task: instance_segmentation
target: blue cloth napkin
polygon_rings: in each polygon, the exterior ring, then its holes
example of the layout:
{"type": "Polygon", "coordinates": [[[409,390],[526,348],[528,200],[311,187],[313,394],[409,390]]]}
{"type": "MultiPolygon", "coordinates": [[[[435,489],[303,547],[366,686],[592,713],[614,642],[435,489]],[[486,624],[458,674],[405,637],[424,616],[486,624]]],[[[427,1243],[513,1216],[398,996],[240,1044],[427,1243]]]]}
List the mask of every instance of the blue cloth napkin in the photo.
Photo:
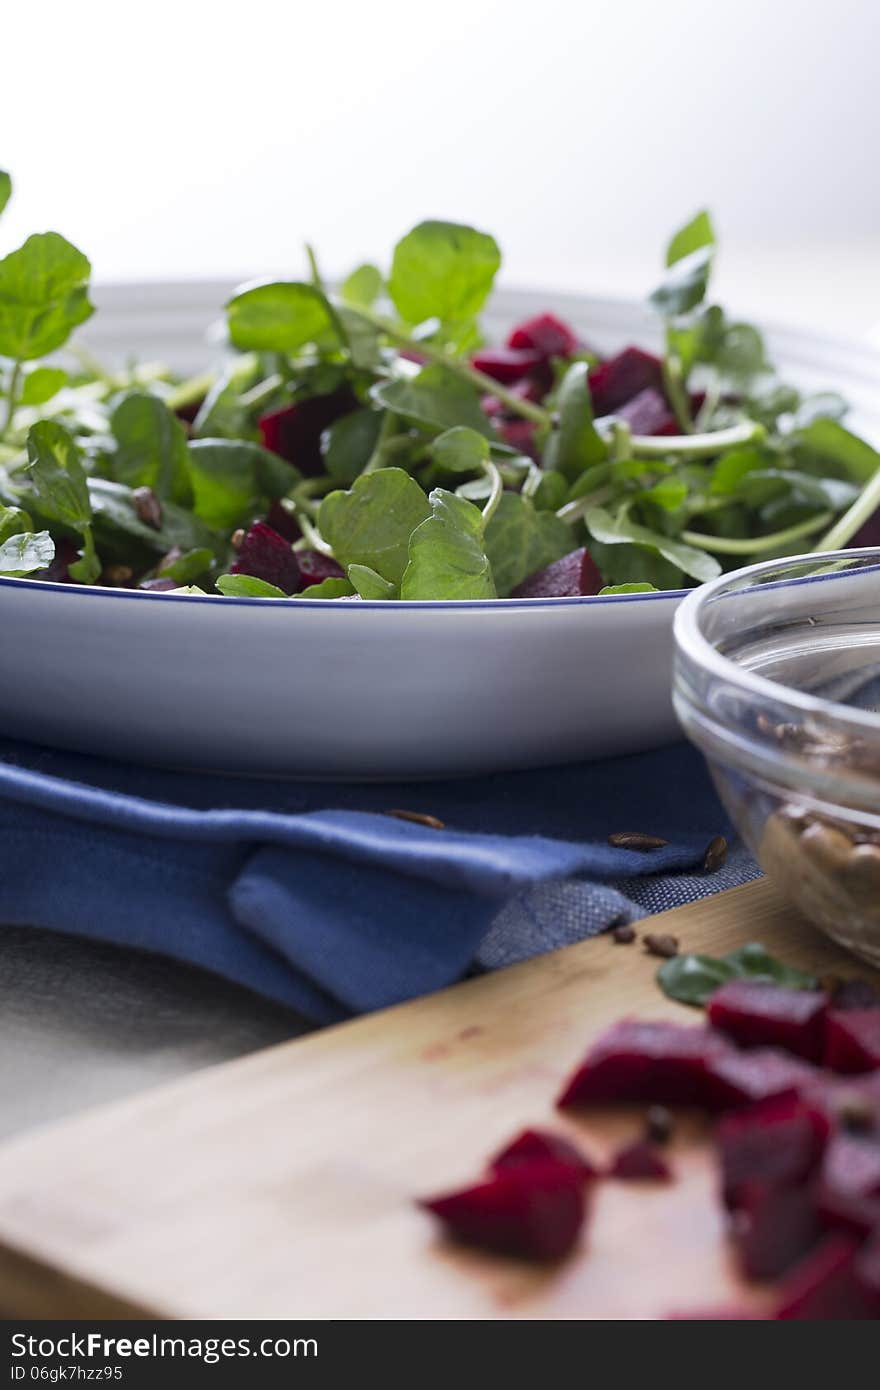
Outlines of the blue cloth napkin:
{"type": "Polygon", "coordinates": [[[686,744],[613,760],[440,783],[348,785],[245,779],[150,769],[0,739],[0,921],[83,935],[163,954],[204,967],[325,1023],[441,988],[470,972],[513,962],[755,876],[757,869],[742,849],[714,876],[699,869],[707,843],[716,833],[732,834],[700,756],[686,744]],[[608,833],[628,829],[661,834],[670,844],[647,854],[610,847],[608,833]],[[447,823],[443,832],[386,815],[394,807],[429,813],[447,823]]]}

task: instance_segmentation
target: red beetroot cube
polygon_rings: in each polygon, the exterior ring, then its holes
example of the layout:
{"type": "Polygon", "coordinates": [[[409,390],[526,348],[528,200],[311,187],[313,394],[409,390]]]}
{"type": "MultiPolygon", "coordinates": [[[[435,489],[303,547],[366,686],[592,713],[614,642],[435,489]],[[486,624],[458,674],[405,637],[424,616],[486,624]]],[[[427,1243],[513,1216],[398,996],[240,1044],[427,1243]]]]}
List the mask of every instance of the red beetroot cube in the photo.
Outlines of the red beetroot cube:
{"type": "Polygon", "coordinates": [[[859,1252],[855,1258],[853,1270],[856,1285],[869,1305],[873,1317],[880,1318],[880,1230],[873,1237],[859,1252]]]}
{"type": "MultiPolygon", "coordinates": [[[[510,393],[518,398],[535,403],[540,403],[546,393],[547,386],[534,376],[517,381],[510,386],[510,393]]],[[[492,418],[499,416],[505,417],[509,423],[518,422],[522,424],[531,424],[509,411],[507,406],[494,395],[486,395],[481,402],[483,411],[492,418]]]]}
{"type": "Polygon", "coordinates": [[[731,1047],[728,1052],[720,1054],[709,1062],[709,1091],[706,1108],[722,1111],[757,1102],[792,1091],[799,1091],[814,1084],[818,1073],[811,1065],[787,1053],[771,1048],[757,1048],[747,1052],[738,1052],[731,1047]]]}
{"type": "Polygon", "coordinates": [[[503,442],[520,453],[537,461],[539,460],[539,452],[536,442],[536,425],[530,421],[522,418],[496,422],[496,429],[503,442]]]}
{"type": "Polygon", "coordinates": [[[862,1237],[880,1228],[880,1198],[848,1196],[830,1188],[820,1182],[813,1192],[814,1205],[824,1227],[841,1230],[862,1237]]]}
{"type": "Polygon", "coordinates": [[[641,1138],[623,1146],[614,1156],[609,1173],[609,1177],[624,1180],[657,1180],[667,1182],[672,1181],[673,1173],[664,1156],[656,1144],[647,1139],[641,1138]]]}
{"type": "Polygon", "coordinates": [[[809,1189],[802,1187],[766,1187],[751,1184],[745,1191],[734,1221],[733,1238],[739,1264],[746,1278],[758,1280],[777,1279],[810,1251],[822,1235],[823,1227],[809,1189]]]}
{"type": "Polygon", "coordinates": [[[258,422],[262,442],[265,447],[294,465],[306,476],[318,476],[323,469],[320,445],[321,435],[335,420],[358,408],[358,401],[349,387],[343,387],[333,393],[313,397],[262,415],[258,422]]]}
{"type": "Polygon", "coordinates": [[[828,1013],[825,1041],[825,1065],[835,1071],[848,1074],[872,1071],[880,1067],[880,1009],[870,1007],[841,1011],[833,1010],[828,1013]]]}
{"type": "Polygon", "coordinates": [[[544,359],[551,357],[569,357],[577,350],[579,345],[577,336],[571,327],[553,314],[545,313],[522,322],[511,331],[507,341],[508,348],[519,350],[534,350],[544,359]]]}
{"type": "Polygon", "coordinates": [[[247,531],[230,568],[230,573],[254,576],[281,589],[287,594],[294,594],[301,586],[301,578],[297,559],[289,542],[264,522],[258,521],[252,524],[247,531]]]}
{"type": "Polygon", "coordinates": [[[664,396],[652,387],[647,387],[621,406],[616,412],[619,417],[627,423],[633,434],[645,436],[658,435],[670,435],[678,433],[677,423],[664,396]]]}
{"type": "Polygon", "coordinates": [[[828,1237],[798,1264],[784,1285],[776,1315],[777,1320],[860,1320],[872,1317],[869,1303],[856,1282],[854,1265],[858,1242],[851,1236],[835,1234],[828,1237]]]}
{"type": "Polygon", "coordinates": [[[628,347],[621,352],[592,368],[588,380],[595,416],[604,416],[614,413],[645,389],[650,388],[662,394],[663,390],[662,364],[660,359],[635,347],[628,347]]]}
{"type": "Polygon", "coordinates": [[[345,578],[346,572],[334,559],[315,550],[298,551],[296,557],[300,573],[302,588],[319,583],[328,578],[345,578]]]}
{"type": "Polygon", "coordinates": [[[580,548],[525,579],[512,592],[512,597],[527,598],[571,597],[597,594],[604,582],[599,570],[585,548],[580,548]]]}
{"type": "Polygon", "coordinates": [[[823,1053],[826,1007],[826,995],[817,991],[795,990],[774,985],[734,979],[723,985],[711,995],[707,1008],[709,1019],[713,1026],[726,1033],[743,1047],[764,1046],[779,1047],[811,1061],[819,1061],[823,1053]]]}
{"type": "Polygon", "coordinates": [[[848,1010],[869,1008],[880,1009],[880,995],[869,982],[861,978],[856,977],[842,981],[837,985],[832,994],[829,1007],[836,1012],[848,1010]]]}
{"type": "Polygon", "coordinates": [[[271,504],[264,520],[270,526],[288,541],[293,542],[299,539],[301,535],[301,530],[294,514],[287,510],[279,499],[274,499],[271,504]]]}
{"type": "Polygon", "coordinates": [[[490,1171],[498,1173],[524,1165],[548,1161],[560,1163],[570,1167],[584,1179],[596,1178],[599,1172],[592,1162],[566,1137],[542,1130],[526,1129],[500,1151],[489,1163],[490,1171]]]}
{"type": "Polygon", "coordinates": [[[829,1123],[822,1112],[808,1105],[793,1093],[768,1099],[727,1116],[719,1122],[716,1135],[721,1165],[723,1200],[728,1207],[739,1207],[750,1185],[759,1185],[761,1189],[804,1182],[815,1172],[822,1157],[829,1134],[829,1123]]]}
{"type": "Polygon", "coordinates": [[[543,365],[544,358],[542,354],[533,350],[519,350],[508,348],[484,348],[471,356],[472,365],[478,370],[502,384],[509,385],[520,380],[543,365]]]}
{"type": "Polygon", "coordinates": [[[560,1107],[617,1102],[702,1105],[706,1102],[710,1063],[732,1050],[726,1041],[706,1028],[694,1028],[666,1022],[645,1022],[625,1018],[605,1032],[589,1051],[583,1063],[569,1079],[557,1103],[560,1107]]]}
{"type": "Polygon", "coordinates": [[[876,1136],[865,1137],[844,1132],[837,1132],[832,1136],[825,1153],[821,1171],[821,1180],[824,1187],[841,1196],[849,1198],[880,1198],[880,1144],[876,1136]]]}
{"type": "Polygon", "coordinates": [[[421,1201],[420,1205],[434,1214],[454,1238],[486,1250],[541,1261],[560,1260],[574,1248],[583,1225],[586,1209],[582,1175],[567,1164],[554,1161],[515,1165],[474,1186],[449,1194],[421,1201]]]}

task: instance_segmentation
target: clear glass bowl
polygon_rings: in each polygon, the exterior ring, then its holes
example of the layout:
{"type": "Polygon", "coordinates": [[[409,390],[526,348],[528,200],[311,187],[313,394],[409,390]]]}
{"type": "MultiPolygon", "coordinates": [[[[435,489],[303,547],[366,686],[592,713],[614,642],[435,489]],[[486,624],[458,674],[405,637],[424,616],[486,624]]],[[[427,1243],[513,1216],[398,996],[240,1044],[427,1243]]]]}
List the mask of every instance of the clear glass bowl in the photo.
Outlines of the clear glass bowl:
{"type": "Polygon", "coordinates": [[[830,936],[872,964],[880,966],[880,548],[774,560],[732,573],[689,594],[676,612],[674,703],[687,735],[705,755],[725,806],[766,873],[792,903],[830,936]]]}

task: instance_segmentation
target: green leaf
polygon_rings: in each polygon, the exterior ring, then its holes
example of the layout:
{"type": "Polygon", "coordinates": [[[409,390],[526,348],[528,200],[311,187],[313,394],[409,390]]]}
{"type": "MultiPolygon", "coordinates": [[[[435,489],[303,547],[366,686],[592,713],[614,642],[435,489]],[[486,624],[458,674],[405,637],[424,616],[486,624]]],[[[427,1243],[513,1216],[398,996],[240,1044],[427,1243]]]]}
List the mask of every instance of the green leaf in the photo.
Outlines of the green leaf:
{"type": "Polygon", "coordinates": [[[860,484],[868,481],[880,467],[880,454],[866,441],[857,436],[833,419],[821,418],[815,420],[796,435],[797,453],[805,452],[808,456],[837,465],[844,474],[860,484]]]}
{"type": "Polygon", "coordinates": [[[112,413],[110,423],[112,432],[117,442],[117,449],[112,458],[113,479],[133,488],[142,486],[151,487],[161,500],[170,499],[185,505],[191,502],[193,493],[189,475],[189,458],[186,435],[180,422],[158,396],[142,392],[132,392],[121,400],[112,413]]]}
{"type": "Polygon", "coordinates": [[[401,583],[401,598],[405,600],[464,600],[489,599],[497,596],[489,560],[484,551],[482,538],[483,520],[481,511],[471,503],[443,489],[436,489],[430,494],[431,516],[415,529],[409,541],[409,561],[401,583]]]}
{"type": "Polygon", "coordinates": [[[704,245],[671,266],[661,284],[650,297],[651,304],[659,313],[667,317],[676,317],[687,313],[701,303],[707,290],[714,249],[712,245],[704,245]]]}
{"type": "Polygon", "coordinates": [[[713,467],[709,487],[710,494],[736,496],[743,480],[752,472],[766,468],[774,456],[767,450],[749,447],[732,450],[721,457],[713,467]]]}
{"type": "Polygon", "coordinates": [[[203,576],[211,569],[215,558],[213,550],[205,547],[188,551],[158,569],[158,576],[172,579],[180,585],[190,585],[203,576]]]}
{"type": "Polygon", "coordinates": [[[388,287],[393,302],[403,320],[414,326],[435,317],[445,326],[472,319],[479,313],[488,297],[501,262],[501,254],[493,237],[467,226],[441,221],[425,221],[417,226],[399,241],[394,251],[388,287]]]}
{"type": "Polygon", "coordinates": [[[366,600],[392,600],[399,597],[399,587],[387,581],[372,569],[363,565],[353,564],[348,567],[349,580],[361,597],[366,600]]]}
{"type": "Polygon", "coordinates": [[[513,589],[526,578],[570,552],[574,547],[571,529],[552,512],[538,512],[530,500],[517,493],[504,491],[496,510],[485,529],[484,548],[489,559],[498,597],[508,597],[513,589]]]}
{"type": "Polygon", "coordinates": [[[667,511],[673,512],[679,509],[688,497],[689,490],[687,484],[679,478],[667,477],[642,492],[640,500],[651,502],[667,511]]]}
{"type": "Polygon", "coordinates": [[[31,235],[21,247],[0,260],[0,355],[16,361],[26,361],[45,356],[63,346],[74,327],[84,322],[94,312],[87,293],[90,265],[86,257],[56,232],[31,235]]]}
{"type": "Polygon", "coordinates": [[[51,564],[55,554],[54,542],[47,530],[36,533],[22,532],[14,535],[0,543],[0,574],[6,577],[21,577],[45,568],[51,564]]]}
{"type": "Polygon", "coordinates": [[[399,585],[407,566],[409,540],[416,527],[431,515],[431,507],[421,487],[403,469],[385,468],[359,477],[349,491],[333,491],[322,501],[318,515],[319,530],[330,545],[338,562],[347,568],[351,565],[363,565],[375,571],[390,584],[399,585]]]}
{"type": "Polygon", "coordinates": [[[225,596],[283,599],[289,597],[281,589],[261,579],[245,574],[226,574],[216,577],[215,587],[225,596]]]}
{"type": "Polygon", "coordinates": [[[85,527],[82,532],[83,542],[83,547],[80,553],[81,558],[68,565],[68,573],[74,579],[85,584],[93,584],[99,577],[102,570],[102,564],[95,548],[91,527],[85,527]]]}
{"type": "Polygon", "coordinates": [[[49,518],[63,523],[80,532],[91,524],[92,514],[86,477],[82,464],[80,452],[71,434],[58,422],[46,420],[37,423],[29,431],[27,441],[29,464],[25,470],[41,512],[49,518]]]}
{"type": "Polygon", "coordinates": [[[340,484],[349,485],[359,476],[374,452],[383,420],[382,412],[366,409],[351,412],[340,417],[322,433],[321,448],[325,469],[332,479],[340,484]]]}
{"type": "Polygon", "coordinates": [[[435,430],[444,431],[455,426],[467,426],[491,439],[495,437],[491,424],[482,411],[479,392],[442,363],[427,365],[414,378],[402,378],[378,383],[372,390],[373,399],[386,409],[418,424],[435,430]]]}
{"type": "Polygon", "coordinates": [[[16,506],[0,506],[0,544],[15,535],[32,531],[33,525],[31,518],[27,512],[16,506]]]}
{"type": "Polygon", "coordinates": [[[12,190],[12,183],[10,175],[6,171],[0,170],[0,214],[4,210],[11,196],[12,190]]]}
{"type": "Polygon", "coordinates": [[[563,474],[557,471],[545,469],[542,473],[539,483],[531,498],[534,506],[537,510],[556,512],[568,499],[569,485],[563,474]]]}
{"type": "Polygon", "coordinates": [[[162,524],[158,530],[143,523],[135,510],[131,488],[105,479],[90,476],[87,483],[92,508],[94,529],[102,545],[117,551],[124,557],[130,550],[132,537],[147,549],[163,556],[175,547],[186,552],[208,549],[216,556],[226,552],[227,541],[198,519],[190,510],[166,501],[162,506],[162,524]]]}
{"type": "Polygon", "coordinates": [[[788,966],[774,957],[759,943],[749,943],[720,958],[689,954],[678,955],[664,962],[657,971],[657,978],[663,992],[678,1002],[703,1007],[716,988],[732,979],[746,979],[758,983],[770,983],[798,990],[817,988],[816,979],[804,971],[788,966]]]}
{"type": "Polygon", "coordinates": [[[285,495],[300,477],[296,469],[273,453],[250,441],[218,440],[193,440],[188,447],[190,477],[193,489],[195,515],[214,528],[227,531],[265,510],[266,502],[285,495]]]}
{"type": "Polygon", "coordinates": [[[26,372],[18,404],[25,406],[38,406],[46,403],[67,385],[69,379],[66,371],[60,368],[41,366],[26,372]]]}
{"type": "Polygon", "coordinates": [[[340,289],[341,298],[349,304],[356,306],[370,307],[378,297],[382,289],[382,274],[375,265],[367,263],[359,266],[346,278],[340,289]]]}
{"type": "Polygon", "coordinates": [[[560,471],[571,483],[587,468],[602,462],[607,457],[607,446],[595,429],[591,397],[588,382],[588,364],[577,361],[567,370],[559,390],[557,404],[559,423],[550,436],[544,454],[544,468],[560,471]]]}
{"type": "Polygon", "coordinates": [[[620,517],[616,518],[600,507],[588,510],[584,518],[588,529],[595,540],[605,545],[632,544],[643,546],[656,552],[671,564],[693,578],[705,582],[718,576],[722,571],[718,561],[706,552],[664,536],[659,533],[620,517]]]}
{"type": "Polygon", "coordinates": [[[479,472],[490,455],[489,442],[484,434],[468,426],[459,425],[445,431],[434,440],[431,449],[431,456],[438,467],[450,472],[479,472]]]}
{"type": "Polygon", "coordinates": [[[670,267],[694,252],[706,247],[714,247],[716,239],[710,216],[707,211],[703,210],[695,215],[693,219],[675,233],[668,244],[666,254],[666,266],[670,267]]]}
{"type": "Polygon", "coordinates": [[[733,322],[725,325],[721,338],[711,358],[727,383],[734,386],[745,386],[755,377],[768,370],[764,340],[759,330],[749,323],[733,322]]]}
{"type": "Polygon", "coordinates": [[[238,349],[293,354],[307,344],[315,342],[330,334],[338,336],[335,317],[324,294],[318,287],[306,282],[269,282],[246,288],[235,295],[226,305],[230,339],[238,349]]]}
{"type": "Polygon", "coordinates": [[[624,584],[605,586],[599,590],[599,596],[609,596],[639,593],[660,592],[655,586],[649,583],[624,583],[624,584]]]}
{"type": "Polygon", "coordinates": [[[349,597],[356,591],[348,580],[336,577],[328,577],[318,583],[311,585],[293,596],[297,598],[318,599],[326,599],[331,600],[349,597]]]}
{"type": "Polygon", "coordinates": [[[192,438],[258,439],[258,432],[252,420],[252,409],[241,401],[242,395],[259,382],[262,373],[260,360],[257,354],[249,353],[233,359],[211,387],[201,404],[192,425],[192,438]]]}

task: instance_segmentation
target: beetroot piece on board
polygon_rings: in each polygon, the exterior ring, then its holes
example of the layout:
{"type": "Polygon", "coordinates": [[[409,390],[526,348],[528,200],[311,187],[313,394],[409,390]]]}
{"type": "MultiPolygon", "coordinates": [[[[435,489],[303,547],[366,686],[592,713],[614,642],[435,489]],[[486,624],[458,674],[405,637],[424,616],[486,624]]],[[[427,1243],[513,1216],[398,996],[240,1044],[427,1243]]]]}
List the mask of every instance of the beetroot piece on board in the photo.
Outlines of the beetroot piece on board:
{"type": "Polygon", "coordinates": [[[796,990],[779,986],[735,979],[723,985],[712,994],[707,1005],[708,1016],[712,1025],[726,1033],[742,1046],[767,1046],[778,1047],[814,1062],[820,1061],[823,1052],[826,1005],[826,995],[817,991],[796,990]]]}
{"type": "Polygon", "coordinates": [[[880,1198],[880,1139],[876,1136],[866,1137],[837,1131],[832,1137],[825,1152],[821,1170],[821,1182],[824,1188],[846,1198],[880,1198]]]}
{"type": "Polygon", "coordinates": [[[733,1240],[739,1263],[745,1277],[758,1280],[775,1279],[781,1276],[797,1261],[803,1258],[822,1236],[823,1227],[808,1187],[765,1187],[756,1184],[746,1187],[734,1221],[733,1240]]]}
{"type": "Polygon", "coordinates": [[[678,433],[677,423],[663,395],[652,387],[647,387],[622,405],[616,412],[619,417],[627,423],[633,434],[645,436],[658,435],[670,435],[678,433]]]}
{"type": "Polygon", "coordinates": [[[536,316],[520,323],[510,333],[507,342],[508,348],[518,350],[533,350],[540,354],[542,358],[571,356],[579,347],[577,336],[572,328],[553,314],[545,313],[536,316]]]}
{"type": "Polygon", "coordinates": [[[583,1176],[567,1164],[550,1160],[511,1167],[474,1186],[449,1194],[423,1200],[419,1204],[438,1218],[452,1236],[469,1244],[492,1251],[542,1261],[557,1260],[568,1254],[575,1246],[583,1224],[586,1210],[583,1176]]]}
{"type": "Polygon", "coordinates": [[[512,592],[512,597],[529,598],[571,597],[597,594],[603,586],[604,581],[596,565],[585,548],[579,548],[525,579],[512,592]]]}
{"type": "Polygon", "coordinates": [[[268,449],[294,465],[306,476],[318,476],[322,470],[320,442],[322,432],[337,419],[359,407],[357,399],[349,387],[343,387],[333,393],[313,397],[264,414],[258,421],[262,444],[268,449]]]}
{"type": "Polygon", "coordinates": [[[793,1093],[768,1099],[724,1117],[718,1124],[716,1136],[721,1168],[723,1200],[728,1207],[739,1207],[749,1187],[756,1184],[765,1190],[781,1185],[805,1182],[817,1168],[828,1140],[830,1124],[822,1112],[808,1105],[793,1093]]]}
{"type": "Polygon", "coordinates": [[[592,368],[588,380],[594,412],[597,417],[612,414],[648,387],[662,393],[663,389],[662,363],[660,359],[635,347],[628,347],[621,352],[592,368]]]}
{"type": "Polygon", "coordinates": [[[825,1228],[842,1230],[861,1237],[880,1229],[880,1198],[847,1196],[829,1188],[820,1182],[813,1191],[814,1206],[825,1228]]]}
{"type": "Polygon", "coordinates": [[[850,1074],[871,1071],[880,1067],[880,1009],[870,1007],[842,1011],[830,1010],[827,1019],[824,1065],[835,1071],[850,1074]]]}
{"type": "Polygon", "coordinates": [[[570,1167],[584,1179],[599,1177],[598,1169],[570,1140],[563,1136],[547,1131],[532,1129],[526,1129],[500,1151],[489,1163],[490,1171],[497,1173],[537,1162],[548,1161],[560,1163],[570,1167]]]}
{"type": "Polygon", "coordinates": [[[855,1258],[853,1270],[856,1285],[869,1304],[873,1318],[880,1318],[880,1229],[873,1237],[858,1253],[855,1258]]]}
{"type": "Polygon", "coordinates": [[[785,1052],[771,1048],[756,1048],[746,1052],[738,1052],[732,1048],[727,1052],[713,1058],[709,1065],[709,1090],[707,1108],[721,1111],[764,1100],[793,1090],[798,1091],[813,1085],[820,1074],[808,1063],[785,1052]]]}
{"type": "Polygon", "coordinates": [[[646,1138],[640,1138],[625,1145],[615,1153],[609,1172],[608,1177],[624,1180],[642,1180],[646,1179],[670,1182],[673,1178],[672,1169],[657,1145],[646,1138]]]}
{"type": "Polygon", "coordinates": [[[278,587],[288,594],[294,594],[301,586],[301,577],[297,560],[289,542],[264,522],[258,521],[249,526],[230,568],[231,573],[254,576],[278,587]]]}
{"type": "Polygon", "coordinates": [[[869,1008],[880,1009],[880,995],[869,982],[857,977],[845,980],[838,984],[831,995],[830,1008],[835,1012],[848,1010],[869,1008]]]}
{"type": "Polygon", "coordinates": [[[345,578],[347,572],[334,559],[315,550],[305,550],[296,552],[296,558],[301,578],[301,588],[317,584],[328,578],[345,578]]]}
{"type": "Polygon", "coordinates": [[[869,1300],[865,1297],[856,1281],[854,1269],[858,1242],[851,1236],[836,1234],[829,1236],[796,1266],[783,1287],[776,1315],[777,1320],[843,1320],[866,1319],[872,1316],[869,1300]]]}
{"type": "Polygon", "coordinates": [[[727,1041],[707,1028],[685,1026],[664,1021],[646,1022],[625,1018],[605,1032],[592,1047],[581,1065],[568,1080],[557,1102],[559,1107],[616,1102],[705,1105],[711,1084],[710,1065],[734,1050],[727,1041]]]}
{"type": "Polygon", "coordinates": [[[513,384],[542,366],[545,359],[541,353],[531,350],[518,350],[507,347],[482,349],[472,356],[471,363],[478,370],[500,383],[507,385],[513,384]]]}

